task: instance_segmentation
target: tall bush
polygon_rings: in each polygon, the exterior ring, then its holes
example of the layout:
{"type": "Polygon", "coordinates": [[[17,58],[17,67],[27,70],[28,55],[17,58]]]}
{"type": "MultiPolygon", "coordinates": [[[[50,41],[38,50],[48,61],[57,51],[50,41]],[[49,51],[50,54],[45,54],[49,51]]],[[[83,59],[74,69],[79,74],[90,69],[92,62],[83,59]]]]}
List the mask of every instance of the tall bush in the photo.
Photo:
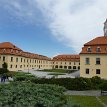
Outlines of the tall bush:
{"type": "Polygon", "coordinates": [[[3,65],[2,65],[4,69],[7,69],[8,67],[8,65],[5,61],[3,65]]]}

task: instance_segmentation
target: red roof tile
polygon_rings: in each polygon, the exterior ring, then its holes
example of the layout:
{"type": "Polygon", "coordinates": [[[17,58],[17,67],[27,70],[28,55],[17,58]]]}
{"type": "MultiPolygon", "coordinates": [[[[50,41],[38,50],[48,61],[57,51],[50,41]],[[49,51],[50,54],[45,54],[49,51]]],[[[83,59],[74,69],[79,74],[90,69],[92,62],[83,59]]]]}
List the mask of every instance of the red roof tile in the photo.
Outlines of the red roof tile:
{"type": "Polygon", "coordinates": [[[34,59],[45,60],[52,60],[46,56],[36,54],[27,52],[25,52],[16,46],[9,42],[2,42],[4,43],[0,43],[0,54],[4,55],[2,54],[15,55],[25,57],[34,59]]]}
{"type": "Polygon", "coordinates": [[[90,41],[83,45],[85,46],[83,47],[82,50],[80,54],[107,54],[107,37],[105,36],[100,36],[102,37],[98,37],[90,41]],[[98,47],[102,50],[99,52],[96,51],[96,50],[98,47]],[[89,52],[86,50],[90,47],[91,48],[91,52],[89,52]]]}
{"type": "Polygon", "coordinates": [[[77,62],[80,61],[80,56],[78,55],[74,55],[71,54],[67,55],[60,55],[53,57],[53,59],[51,60],[56,61],[73,61],[77,62]]]}
{"type": "Polygon", "coordinates": [[[83,45],[86,46],[87,46],[91,45],[89,46],[94,45],[107,45],[107,36],[100,36],[102,37],[98,37],[90,41],[83,45]]]}

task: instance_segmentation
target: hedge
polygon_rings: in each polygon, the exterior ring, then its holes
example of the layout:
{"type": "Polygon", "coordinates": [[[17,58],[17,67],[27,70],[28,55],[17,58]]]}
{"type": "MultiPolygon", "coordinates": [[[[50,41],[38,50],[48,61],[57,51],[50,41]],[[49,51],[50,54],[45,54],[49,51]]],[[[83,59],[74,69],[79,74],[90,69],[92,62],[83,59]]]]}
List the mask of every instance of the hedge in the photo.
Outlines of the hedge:
{"type": "Polygon", "coordinates": [[[81,78],[83,77],[77,78],[48,78],[50,79],[46,78],[38,78],[31,75],[32,76],[26,75],[28,74],[24,74],[22,75],[15,75],[14,80],[15,81],[30,81],[37,84],[54,84],[62,86],[69,90],[89,90],[96,89],[100,89],[100,87],[103,82],[104,81],[100,79],[102,78],[96,77],[98,76],[91,78],[81,78]]]}

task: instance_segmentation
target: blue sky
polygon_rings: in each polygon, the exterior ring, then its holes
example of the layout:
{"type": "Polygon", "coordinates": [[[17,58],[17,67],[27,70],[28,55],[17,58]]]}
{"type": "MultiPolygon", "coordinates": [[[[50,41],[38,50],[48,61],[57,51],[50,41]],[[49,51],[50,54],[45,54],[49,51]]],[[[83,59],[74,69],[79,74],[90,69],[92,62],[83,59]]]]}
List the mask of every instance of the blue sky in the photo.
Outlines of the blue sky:
{"type": "Polygon", "coordinates": [[[28,0],[24,1],[20,0],[0,0],[0,42],[7,42],[5,41],[11,42],[17,46],[25,51],[41,54],[46,55],[50,57],[54,56],[58,54],[72,54],[79,53],[84,43],[97,36],[102,36],[103,34],[103,23],[104,21],[107,17],[107,5],[106,7],[107,1],[105,0],[79,0],[81,1],[75,0],[45,0],[28,0]]]}

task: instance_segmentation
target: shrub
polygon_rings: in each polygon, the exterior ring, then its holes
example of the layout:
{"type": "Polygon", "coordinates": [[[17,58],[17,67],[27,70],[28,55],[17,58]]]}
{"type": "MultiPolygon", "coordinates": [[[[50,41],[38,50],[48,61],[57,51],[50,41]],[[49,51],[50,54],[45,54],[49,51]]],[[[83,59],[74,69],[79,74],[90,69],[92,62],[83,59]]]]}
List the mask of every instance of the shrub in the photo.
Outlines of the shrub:
{"type": "Polygon", "coordinates": [[[8,73],[10,71],[8,69],[4,68],[0,68],[0,74],[8,73]]]}
{"type": "Polygon", "coordinates": [[[107,91],[107,81],[105,81],[100,85],[100,89],[103,90],[107,91]]]}
{"type": "Polygon", "coordinates": [[[91,78],[92,85],[94,89],[99,89],[99,87],[102,83],[102,79],[100,77],[96,76],[95,76],[91,78]]]}
{"type": "Polygon", "coordinates": [[[14,77],[14,81],[30,81],[37,84],[39,83],[40,84],[54,84],[62,86],[69,90],[88,90],[97,89],[101,89],[99,88],[102,83],[104,80],[100,80],[102,79],[98,77],[97,76],[92,78],[82,78],[84,77],[76,78],[38,78],[32,75],[31,75],[24,73],[17,73],[14,77]]]}
{"type": "Polygon", "coordinates": [[[2,85],[0,85],[0,107],[62,107],[66,104],[66,100],[63,93],[65,90],[65,88],[59,86],[53,85],[49,85],[43,84],[45,85],[36,84],[28,82],[11,82],[13,83],[2,85]]]}
{"type": "Polygon", "coordinates": [[[33,75],[28,73],[18,72],[14,75],[14,81],[34,81],[32,80],[37,78],[33,75]]]}

